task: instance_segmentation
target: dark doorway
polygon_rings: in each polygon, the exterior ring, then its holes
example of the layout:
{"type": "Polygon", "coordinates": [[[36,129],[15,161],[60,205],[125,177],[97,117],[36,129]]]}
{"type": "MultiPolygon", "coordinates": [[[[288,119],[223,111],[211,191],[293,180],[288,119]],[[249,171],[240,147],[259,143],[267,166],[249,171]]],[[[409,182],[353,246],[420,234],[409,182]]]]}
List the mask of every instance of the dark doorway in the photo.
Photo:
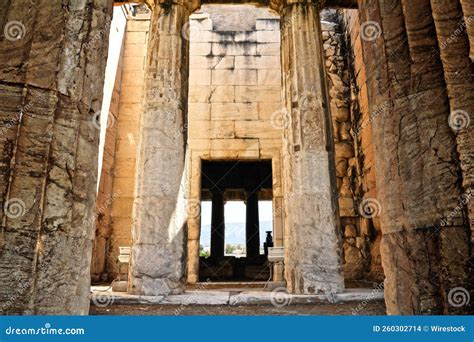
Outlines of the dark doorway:
{"type": "Polygon", "coordinates": [[[202,161],[201,198],[203,202],[210,201],[210,224],[210,228],[201,230],[201,239],[209,241],[209,237],[203,238],[203,233],[210,233],[210,247],[201,247],[199,281],[259,281],[268,280],[270,274],[267,259],[263,251],[263,242],[259,216],[259,201],[272,200],[272,166],[270,161],[242,161],[224,162],[202,161]],[[234,215],[241,215],[241,223],[226,224],[225,205],[231,201],[234,208],[240,208],[238,212],[230,213],[234,215]],[[226,238],[236,233],[242,234],[245,238],[242,244],[226,243],[226,238]]]}

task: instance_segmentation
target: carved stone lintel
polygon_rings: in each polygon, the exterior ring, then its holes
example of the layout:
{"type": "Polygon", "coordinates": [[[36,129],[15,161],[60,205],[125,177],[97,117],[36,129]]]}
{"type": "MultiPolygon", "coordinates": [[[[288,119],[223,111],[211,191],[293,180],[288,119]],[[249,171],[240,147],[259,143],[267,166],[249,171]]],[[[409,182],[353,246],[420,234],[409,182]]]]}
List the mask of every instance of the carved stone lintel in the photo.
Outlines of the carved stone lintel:
{"type": "Polygon", "coordinates": [[[165,8],[169,7],[173,5],[179,5],[184,7],[188,10],[190,14],[196,10],[201,7],[201,1],[199,0],[155,0],[151,2],[155,2],[155,1],[159,3],[161,7],[165,8]]]}
{"type": "Polygon", "coordinates": [[[269,7],[279,13],[285,8],[296,4],[309,5],[317,6],[320,9],[324,7],[326,3],[326,0],[270,0],[269,3],[269,7]]]}

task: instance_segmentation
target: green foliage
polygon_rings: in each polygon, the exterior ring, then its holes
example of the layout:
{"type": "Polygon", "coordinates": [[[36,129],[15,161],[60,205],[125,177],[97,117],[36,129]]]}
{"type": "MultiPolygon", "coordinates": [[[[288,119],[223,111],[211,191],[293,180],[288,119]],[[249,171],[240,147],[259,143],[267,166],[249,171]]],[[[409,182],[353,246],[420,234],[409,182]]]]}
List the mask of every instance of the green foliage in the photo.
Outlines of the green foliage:
{"type": "Polygon", "coordinates": [[[227,244],[225,248],[225,252],[226,254],[230,254],[234,253],[235,249],[235,246],[228,244],[227,244]]]}
{"type": "Polygon", "coordinates": [[[203,246],[201,245],[200,244],[200,249],[199,256],[202,257],[206,258],[210,257],[210,253],[209,251],[205,251],[203,246]]]}

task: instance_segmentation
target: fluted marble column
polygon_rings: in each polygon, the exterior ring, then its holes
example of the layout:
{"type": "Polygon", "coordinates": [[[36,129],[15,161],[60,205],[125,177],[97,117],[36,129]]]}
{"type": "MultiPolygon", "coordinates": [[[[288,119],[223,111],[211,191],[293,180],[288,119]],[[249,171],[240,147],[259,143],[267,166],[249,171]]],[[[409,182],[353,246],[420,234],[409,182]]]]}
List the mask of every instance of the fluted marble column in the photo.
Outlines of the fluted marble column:
{"type": "Polygon", "coordinates": [[[284,153],[286,223],[288,227],[285,238],[286,255],[285,256],[286,278],[289,290],[294,293],[337,293],[344,289],[341,265],[338,208],[336,197],[334,154],[331,120],[325,77],[322,40],[319,11],[319,4],[315,1],[302,1],[283,1],[278,6],[281,16],[281,26],[282,39],[281,48],[284,94],[288,116],[284,133],[285,144],[284,153]]]}
{"type": "MultiPolygon", "coordinates": [[[[183,32],[187,28],[192,7],[191,1],[177,0],[164,3],[156,2],[151,21],[145,74],[143,106],[140,123],[140,140],[137,164],[136,183],[132,233],[133,241],[129,289],[130,293],[149,295],[155,295],[181,292],[184,279],[185,231],[186,212],[184,200],[185,194],[185,128],[187,109],[187,95],[189,42],[183,32]]],[[[192,208],[188,211],[195,212],[198,208],[192,208]]]]}
{"type": "MultiPolygon", "coordinates": [[[[449,123],[450,109],[450,96],[454,95],[454,75],[461,76],[461,64],[448,62],[444,71],[438,52],[440,45],[436,32],[450,35],[448,18],[454,18],[449,6],[436,1],[420,0],[362,0],[360,4],[360,22],[372,22],[379,34],[373,39],[362,40],[366,70],[372,71],[367,77],[367,89],[370,112],[378,112],[371,122],[375,153],[377,197],[382,236],[380,248],[385,277],[384,288],[385,300],[388,314],[405,315],[462,313],[468,309],[468,305],[457,305],[456,301],[472,288],[472,279],[469,275],[469,230],[463,197],[455,137],[449,123]],[[433,7],[437,22],[433,21],[433,7]]],[[[467,53],[465,48],[455,53],[460,62],[467,53]]],[[[441,51],[441,59],[451,58],[441,51]]],[[[457,103],[452,97],[451,103],[454,107],[457,103]]],[[[459,78],[455,82],[466,82],[459,78]]]]}
{"type": "Polygon", "coordinates": [[[0,314],[79,315],[88,314],[90,299],[90,269],[92,246],[95,233],[95,210],[97,163],[99,132],[95,119],[101,108],[103,85],[108,47],[108,36],[112,13],[112,1],[93,0],[77,1],[31,1],[11,0],[3,3],[0,12],[2,35],[0,39],[0,148],[2,152],[0,159],[0,314]]]}

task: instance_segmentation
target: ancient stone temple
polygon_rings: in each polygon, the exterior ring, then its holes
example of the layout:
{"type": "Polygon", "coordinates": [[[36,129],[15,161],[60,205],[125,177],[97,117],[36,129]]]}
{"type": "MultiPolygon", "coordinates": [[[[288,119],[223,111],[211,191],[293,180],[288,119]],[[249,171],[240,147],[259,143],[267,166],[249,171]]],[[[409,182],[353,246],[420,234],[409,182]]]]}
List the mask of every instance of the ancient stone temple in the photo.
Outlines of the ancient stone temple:
{"type": "Polygon", "coordinates": [[[1,158],[0,311],[7,314],[88,314],[91,284],[111,284],[114,291],[143,296],[172,296],[209,285],[220,287],[284,288],[287,294],[330,298],[362,288],[383,288],[387,314],[464,314],[473,312],[474,284],[474,211],[472,203],[474,140],[474,0],[260,0],[256,1],[172,0],[121,1],[105,0],[10,0],[0,8],[0,76],[1,158]]]}

